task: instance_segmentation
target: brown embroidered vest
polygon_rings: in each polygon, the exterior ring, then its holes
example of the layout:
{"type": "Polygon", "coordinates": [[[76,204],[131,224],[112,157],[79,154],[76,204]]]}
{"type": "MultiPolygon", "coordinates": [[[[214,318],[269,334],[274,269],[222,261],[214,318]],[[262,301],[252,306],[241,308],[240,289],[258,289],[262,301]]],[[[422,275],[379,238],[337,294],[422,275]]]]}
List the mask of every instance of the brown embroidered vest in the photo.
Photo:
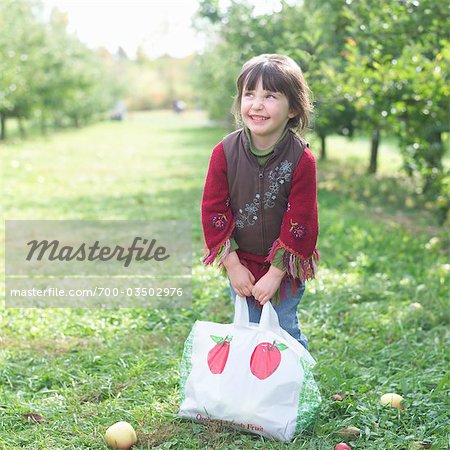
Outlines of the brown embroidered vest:
{"type": "Polygon", "coordinates": [[[227,172],[230,200],[230,207],[236,222],[233,236],[242,251],[262,256],[267,256],[272,245],[279,236],[283,216],[286,210],[290,191],[292,178],[299,161],[307,144],[298,136],[291,131],[275,147],[273,153],[266,162],[264,166],[260,167],[255,156],[251,153],[248,140],[242,128],[226,136],[222,142],[227,165],[227,172]]]}

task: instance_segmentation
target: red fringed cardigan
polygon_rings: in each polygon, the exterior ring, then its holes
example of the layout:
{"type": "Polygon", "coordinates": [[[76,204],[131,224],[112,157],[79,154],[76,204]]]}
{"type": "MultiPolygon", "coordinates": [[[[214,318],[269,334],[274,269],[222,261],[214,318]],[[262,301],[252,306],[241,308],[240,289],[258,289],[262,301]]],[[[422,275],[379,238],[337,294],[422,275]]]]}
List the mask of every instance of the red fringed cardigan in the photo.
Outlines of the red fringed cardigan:
{"type": "Polygon", "coordinates": [[[206,246],[205,264],[210,264],[217,259],[220,265],[230,250],[230,237],[234,238],[239,246],[237,252],[241,262],[248,267],[257,280],[265,274],[278,250],[283,251],[283,266],[288,276],[299,282],[314,278],[316,270],[315,263],[319,257],[316,247],[318,232],[318,215],[315,159],[307,146],[298,136],[291,132],[274,148],[274,154],[263,168],[259,167],[255,157],[251,154],[248,141],[242,129],[229,135],[213,149],[203,192],[202,207],[202,222],[206,246]]]}

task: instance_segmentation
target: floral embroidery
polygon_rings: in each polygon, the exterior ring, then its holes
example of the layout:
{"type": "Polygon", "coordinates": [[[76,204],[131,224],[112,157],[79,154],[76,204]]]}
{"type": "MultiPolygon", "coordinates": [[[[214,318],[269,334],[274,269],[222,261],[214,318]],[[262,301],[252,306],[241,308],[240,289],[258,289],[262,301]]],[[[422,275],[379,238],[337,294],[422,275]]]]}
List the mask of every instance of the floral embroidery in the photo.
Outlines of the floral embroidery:
{"type": "Polygon", "coordinates": [[[226,216],[223,214],[219,214],[214,216],[213,216],[211,220],[212,224],[215,228],[222,229],[225,227],[225,223],[227,220],[226,216]]]}
{"type": "Polygon", "coordinates": [[[243,228],[247,225],[255,225],[257,218],[257,213],[260,208],[260,200],[259,202],[260,195],[256,194],[254,199],[252,203],[248,204],[244,207],[245,213],[240,208],[237,215],[236,224],[236,228],[243,228]]]}
{"type": "Polygon", "coordinates": [[[274,201],[279,191],[281,185],[285,183],[290,181],[292,173],[292,163],[287,160],[283,160],[280,165],[270,172],[268,177],[270,181],[269,191],[264,194],[264,209],[273,208],[275,205],[274,201]]]}
{"type": "MultiPolygon", "coordinates": [[[[270,182],[268,191],[263,194],[263,203],[264,209],[273,208],[275,205],[275,201],[281,186],[285,183],[291,181],[293,163],[286,160],[284,160],[274,169],[269,172],[268,178],[270,182]]],[[[251,203],[245,205],[244,210],[241,207],[236,215],[236,228],[243,228],[246,226],[251,226],[255,224],[258,218],[258,214],[261,208],[260,195],[261,194],[257,193],[251,203]]]]}
{"type": "Polygon", "coordinates": [[[291,226],[289,231],[293,234],[295,238],[300,239],[304,237],[306,233],[305,227],[301,225],[300,226],[297,222],[293,222],[292,218],[290,221],[290,224],[291,226]]]}

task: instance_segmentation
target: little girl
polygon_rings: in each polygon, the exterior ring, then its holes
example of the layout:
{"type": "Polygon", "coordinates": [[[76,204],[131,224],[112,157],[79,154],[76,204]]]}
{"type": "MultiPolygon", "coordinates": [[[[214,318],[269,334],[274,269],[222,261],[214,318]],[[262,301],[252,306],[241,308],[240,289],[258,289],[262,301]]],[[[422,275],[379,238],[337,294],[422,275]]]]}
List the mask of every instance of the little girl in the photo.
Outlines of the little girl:
{"type": "Polygon", "coordinates": [[[315,262],[319,256],[316,247],[318,232],[318,216],[315,160],[306,143],[299,135],[307,129],[312,109],[308,87],[299,66],[289,57],[276,54],[262,54],[245,63],[238,78],[234,109],[236,119],[243,127],[225,137],[213,150],[204,187],[202,202],[202,222],[207,251],[203,263],[210,264],[216,259],[227,271],[233,298],[238,294],[247,298],[250,321],[259,323],[262,305],[272,299],[281,326],[308,349],[308,342],[298,325],[297,308],[305,289],[305,281],[315,277],[315,262]]]}

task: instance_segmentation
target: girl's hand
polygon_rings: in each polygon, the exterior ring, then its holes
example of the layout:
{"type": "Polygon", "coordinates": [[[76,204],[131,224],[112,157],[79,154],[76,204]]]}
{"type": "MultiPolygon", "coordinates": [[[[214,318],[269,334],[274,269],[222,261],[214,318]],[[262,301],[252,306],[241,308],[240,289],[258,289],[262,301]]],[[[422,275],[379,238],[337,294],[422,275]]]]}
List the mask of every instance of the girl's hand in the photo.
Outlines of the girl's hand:
{"type": "Polygon", "coordinates": [[[247,297],[252,295],[253,284],[255,280],[254,276],[252,274],[246,267],[239,263],[240,266],[236,265],[229,269],[227,269],[228,275],[230,279],[231,284],[234,290],[239,296],[243,297],[247,297]]]}
{"type": "Polygon", "coordinates": [[[232,286],[234,290],[239,296],[244,297],[251,296],[254,283],[255,279],[252,273],[244,266],[240,262],[236,252],[232,252],[224,259],[223,264],[227,271],[232,286]]]}
{"type": "Polygon", "coordinates": [[[276,266],[271,266],[269,270],[254,286],[252,290],[252,294],[259,303],[263,305],[272,298],[278,289],[285,274],[285,272],[275,267],[276,266]]]}

